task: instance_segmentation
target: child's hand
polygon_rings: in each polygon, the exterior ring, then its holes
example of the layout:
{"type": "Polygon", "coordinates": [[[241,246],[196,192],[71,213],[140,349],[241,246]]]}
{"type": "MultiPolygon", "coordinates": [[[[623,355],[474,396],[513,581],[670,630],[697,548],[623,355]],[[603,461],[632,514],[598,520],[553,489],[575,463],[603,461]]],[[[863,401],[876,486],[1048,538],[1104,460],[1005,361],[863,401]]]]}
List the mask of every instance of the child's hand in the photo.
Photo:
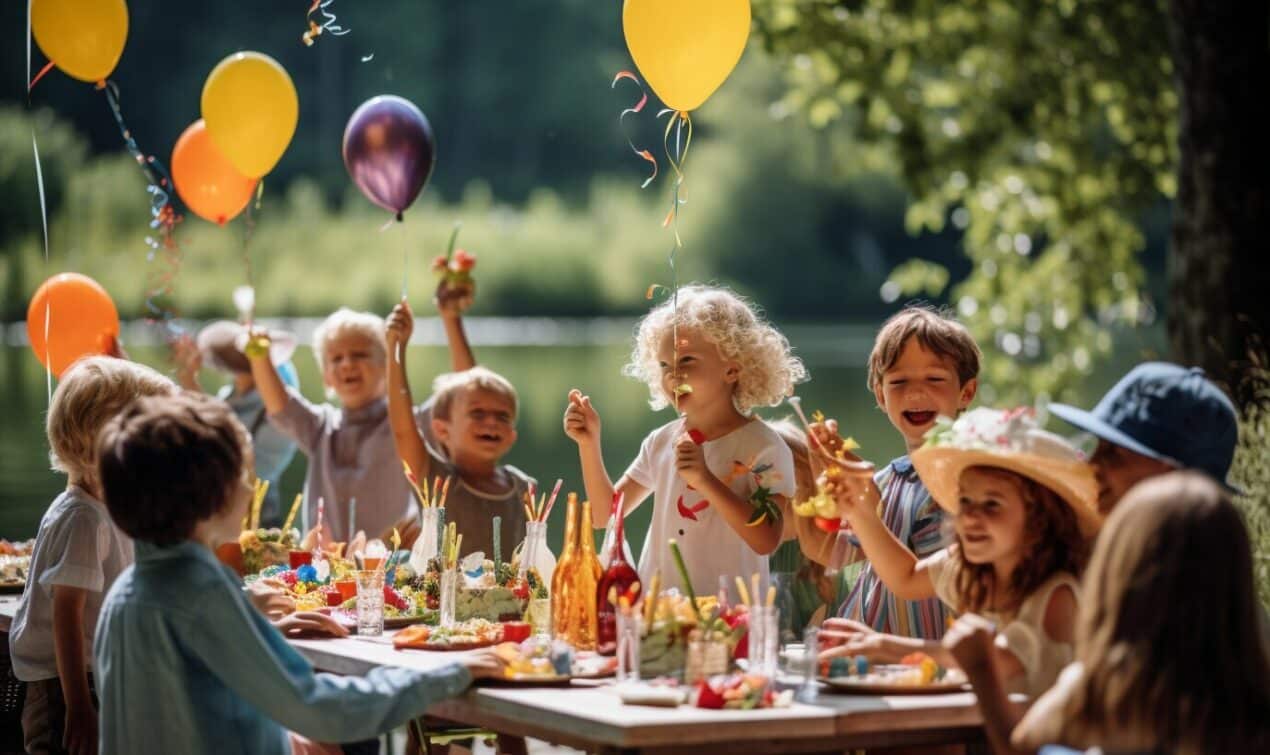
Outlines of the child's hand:
{"type": "Polygon", "coordinates": [[[298,612],[273,621],[274,626],[285,635],[294,636],[309,634],[321,634],[336,637],[346,637],[349,633],[345,627],[330,616],[317,612],[298,612]]]}
{"type": "Polygon", "coordinates": [[[703,446],[693,440],[688,433],[684,433],[678,440],[675,447],[676,455],[676,469],[679,476],[691,487],[698,490],[704,489],[712,474],[706,465],[703,446]]]}
{"type": "Polygon", "coordinates": [[[81,708],[67,707],[65,717],[65,728],[62,744],[63,749],[72,755],[96,755],[98,744],[98,711],[90,705],[86,705],[81,708]]]}
{"type": "Polygon", "coordinates": [[[408,344],[413,332],[413,314],[407,302],[403,300],[395,306],[386,322],[386,336],[389,354],[397,354],[399,347],[403,348],[408,344]]]}
{"type": "Polygon", "coordinates": [[[839,464],[819,476],[817,483],[832,496],[837,504],[839,516],[850,521],[856,518],[868,516],[875,516],[881,500],[881,495],[873,479],[873,470],[870,464],[839,464]]]}
{"type": "Polygon", "coordinates": [[[491,678],[501,678],[505,677],[506,662],[499,656],[494,648],[485,648],[457,654],[457,661],[469,671],[474,679],[491,678]]]}
{"type": "Polygon", "coordinates": [[[569,394],[569,404],[564,415],[564,430],[567,436],[580,445],[598,442],[601,430],[601,423],[598,413],[592,405],[589,396],[584,396],[578,389],[572,389],[569,394]]]}
{"type": "Polygon", "coordinates": [[[413,513],[401,519],[392,527],[387,529],[380,537],[383,542],[390,543],[394,529],[398,532],[400,543],[399,549],[410,550],[421,532],[421,526],[418,515],[413,513]]]}
{"type": "Polygon", "coordinates": [[[968,673],[979,670],[989,669],[992,663],[996,629],[994,624],[983,617],[975,614],[965,614],[956,620],[943,639],[943,646],[953,655],[960,667],[968,673]]]}
{"type": "Polygon", "coordinates": [[[825,648],[819,655],[820,661],[838,657],[862,655],[876,662],[898,662],[904,653],[892,647],[888,635],[877,632],[870,627],[855,621],[843,619],[830,619],[825,622],[819,635],[819,640],[825,648]]]}
{"type": "Polygon", "coordinates": [[[294,599],[288,594],[285,583],[275,579],[259,579],[246,587],[249,600],[258,611],[271,620],[275,620],[281,617],[294,612],[296,607],[294,599]]]}
{"type": "Polygon", "coordinates": [[[201,353],[192,337],[188,334],[183,334],[171,342],[172,357],[176,367],[176,374],[178,382],[182,387],[193,390],[201,390],[197,378],[199,372],[202,366],[201,353]]]}
{"type": "Polygon", "coordinates": [[[442,317],[457,317],[463,314],[473,304],[475,293],[475,284],[454,284],[443,278],[438,285],[434,297],[434,304],[442,317]]]}

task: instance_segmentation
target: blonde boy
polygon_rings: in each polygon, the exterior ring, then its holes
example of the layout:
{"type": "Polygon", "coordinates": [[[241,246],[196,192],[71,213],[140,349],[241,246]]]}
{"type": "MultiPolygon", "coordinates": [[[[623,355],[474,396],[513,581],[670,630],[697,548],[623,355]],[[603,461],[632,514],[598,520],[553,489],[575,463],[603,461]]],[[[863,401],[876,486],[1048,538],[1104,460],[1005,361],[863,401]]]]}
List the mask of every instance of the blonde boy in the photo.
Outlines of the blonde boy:
{"type": "Polygon", "coordinates": [[[46,425],[52,468],[68,476],[67,489],[55,499],[41,521],[31,562],[30,576],[8,636],[14,675],[28,683],[22,717],[25,746],[30,753],[96,750],[98,713],[89,676],[93,635],[104,596],[117,576],[133,561],[133,543],[114,526],[103,504],[96,466],[95,446],[98,432],[135,397],[176,394],[176,384],[151,369],[125,360],[108,357],[92,357],[78,361],[64,373],[52,398],[46,425]]]}
{"type": "MultiPolygon", "coordinates": [[[[931,555],[945,546],[944,517],[907,456],[923,444],[925,435],[939,416],[956,417],[975,399],[981,352],[966,328],[948,316],[927,307],[909,306],[884,322],[869,358],[868,385],[877,403],[905,441],[906,454],[895,459],[869,479],[860,481],[861,491],[880,498],[882,522],[901,543],[920,558],[931,555]]],[[[926,639],[942,638],[949,614],[938,599],[909,601],[896,598],[867,563],[838,613],[843,619],[864,624],[879,632],[926,639]]],[[[810,525],[809,519],[799,519],[798,536],[805,554],[832,569],[863,557],[857,541],[848,532],[824,533],[810,525]]],[[[813,436],[832,452],[842,445],[836,422],[813,425],[813,436]]],[[[811,454],[814,465],[821,461],[819,454],[811,454]]]]}
{"type": "Polygon", "coordinates": [[[294,441],[308,458],[303,522],[305,530],[315,525],[318,500],[325,502],[325,537],[347,542],[355,533],[348,531],[350,501],[357,500],[355,527],[378,537],[412,514],[412,493],[395,455],[386,396],[387,347],[384,336],[384,320],[375,314],[339,308],[313,332],[313,349],[328,397],[337,399],[340,405],[311,403],[295,390],[286,386],[269,357],[267,336],[257,332],[246,349],[252,373],[271,424],[294,441]]]}
{"type": "MultiPolygon", "coordinates": [[[[500,516],[500,537],[505,549],[502,557],[509,558],[512,546],[524,537],[526,520],[522,498],[534,481],[519,469],[501,462],[517,438],[518,396],[509,380],[486,368],[475,365],[469,349],[456,349],[451,353],[466,353],[472,363],[464,364],[455,359],[454,372],[439,375],[432,385],[432,396],[422,407],[413,407],[403,353],[413,331],[413,317],[408,305],[403,302],[390,315],[386,334],[392,351],[402,350],[402,360],[389,360],[389,409],[397,453],[421,479],[452,478],[447,500],[447,517],[464,535],[464,552],[480,551],[493,558],[492,518],[500,516]]],[[[447,308],[441,305],[443,319],[447,308]]],[[[447,333],[454,332],[447,322],[447,333]]]]}

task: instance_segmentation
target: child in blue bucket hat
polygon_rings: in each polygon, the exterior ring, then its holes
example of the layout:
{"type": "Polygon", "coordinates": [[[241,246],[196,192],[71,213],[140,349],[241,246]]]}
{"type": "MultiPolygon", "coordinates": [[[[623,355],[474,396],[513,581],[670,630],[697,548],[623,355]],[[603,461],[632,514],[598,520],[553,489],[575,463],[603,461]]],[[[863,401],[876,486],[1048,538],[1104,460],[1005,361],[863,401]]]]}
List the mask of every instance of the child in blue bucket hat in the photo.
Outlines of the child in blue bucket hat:
{"type": "Polygon", "coordinates": [[[1064,404],[1050,404],[1049,411],[1055,416],[1099,438],[1092,460],[1099,488],[1099,509],[1105,516],[1129,490],[1140,481],[1179,469],[1193,469],[1203,472],[1235,493],[1243,492],[1226,481],[1238,440],[1238,418],[1232,401],[1197,367],[1189,368],[1165,362],[1147,362],[1132,368],[1090,412],[1064,404]]]}

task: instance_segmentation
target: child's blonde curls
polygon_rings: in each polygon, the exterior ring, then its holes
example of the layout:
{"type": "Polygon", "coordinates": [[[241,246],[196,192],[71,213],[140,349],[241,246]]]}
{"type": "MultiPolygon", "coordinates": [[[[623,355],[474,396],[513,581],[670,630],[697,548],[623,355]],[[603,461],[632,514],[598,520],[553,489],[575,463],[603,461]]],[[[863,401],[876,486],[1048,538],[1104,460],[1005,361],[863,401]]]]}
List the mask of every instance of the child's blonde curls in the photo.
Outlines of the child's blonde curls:
{"type": "Polygon", "coordinates": [[[774,327],[759,316],[743,298],[727,289],[700,285],[689,285],[679,289],[677,307],[673,297],[657,307],[641,320],[636,332],[631,360],[623,369],[623,374],[644,382],[650,390],[650,406],[657,411],[670,405],[670,399],[661,388],[662,373],[657,353],[659,343],[669,329],[675,326],[693,329],[719,348],[724,358],[737,363],[741,367],[733,398],[736,409],[747,416],[756,406],[776,406],[787,396],[792,394],[794,385],[807,379],[807,372],[801,360],[793,354],[788,340],[774,327]]]}

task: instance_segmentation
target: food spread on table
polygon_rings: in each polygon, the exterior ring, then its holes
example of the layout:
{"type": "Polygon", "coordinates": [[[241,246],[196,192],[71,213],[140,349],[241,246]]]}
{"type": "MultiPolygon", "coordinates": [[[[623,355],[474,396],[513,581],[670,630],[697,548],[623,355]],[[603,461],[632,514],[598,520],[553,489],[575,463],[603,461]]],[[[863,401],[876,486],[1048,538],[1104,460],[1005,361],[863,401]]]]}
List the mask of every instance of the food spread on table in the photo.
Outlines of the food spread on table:
{"type": "Polygon", "coordinates": [[[34,539],[23,541],[11,541],[0,539],[0,588],[9,591],[20,591],[25,585],[30,564],[31,554],[34,547],[34,539]]]}
{"type": "Polygon", "coordinates": [[[959,689],[968,682],[962,670],[945,668],[925,653],[913,653],[904,657],[899,664],[871,664],[865,656],[839,657],[820,662],[820,679],[834,689],[867,692],[929,692],[959,689]]]}

